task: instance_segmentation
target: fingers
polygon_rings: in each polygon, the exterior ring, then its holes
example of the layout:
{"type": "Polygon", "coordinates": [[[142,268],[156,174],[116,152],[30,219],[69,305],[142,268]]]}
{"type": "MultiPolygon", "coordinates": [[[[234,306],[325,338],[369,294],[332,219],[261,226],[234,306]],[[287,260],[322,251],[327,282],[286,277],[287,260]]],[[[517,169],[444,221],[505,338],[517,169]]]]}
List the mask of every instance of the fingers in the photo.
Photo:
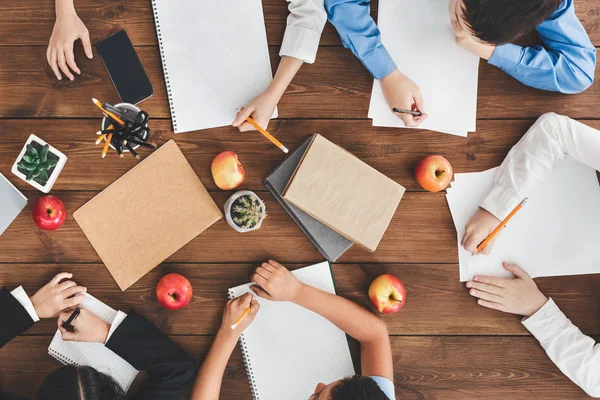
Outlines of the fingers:
{"type": "Polygon", "coordinates": [[[484,300],[493,302],[497,303],[501,303],[502,299],[503,299],[501,296],[483,291],[475,289],[470,289],[469,294],[474,297],[484,300]]]}
{"type": "Polygon", "coordinates": [[[249,292],[238,298],[239,304],[239,305],[245,309],[251,305],[253,299],[253,295],[249,292]]]}
{"type": "Polygon", "coordinates": [[[259,274],[255,272],[251,277],[251,281],[257,284],[262,287],[265,287],[268,282],[264,277],[259,274]]]}
{"type": "Polygon", "coordinates": [[[263,262],[259,268],[261,267],[270,273],[273,273],[277,271],[277,267],[276,267],[268,262],[263,262]]]}
{"type": "Polygon", "coordinates": [[[416,91],[418,92],[413,93],[413,97],[416,107],[417,110],[421,112],[424,112],[424,101],[422,95],[420,91],[416,91]]]}
{"type": "MultiPolygon", "coordinates": [[[[255,107],[251,106],[245,108],[243,108],[239,111],[237,115],[232,124],[232,126],[241,128],[240,125],[245,122],[247,118],[250,117],[255,110],[255,107]]],[[[253,128],[250,124],[247,125],[249,125],[253,128]]]]}
{"type": "Polygon", "coordinates": [[[73,43],[70,43],[65,49],[66,61],[68,66],[75,72],[80,76],[81,72],[77,65],[76,65],[74,56],[73,43]]]}
{"type": "Polygon", "coordinates": [[[506,309],[502,304],[486,300],[480,299],[477,300],[478,304],[484,307],[501,311],[506,312],[506,309]]]}
{"type": "Polygon", "coordinates": [[[502,297],[503,292],[503,288],[485,283],[479,282],[470,281],[466,283],[467,288],[472,288],[489,293],[491,293],[499,296],[502,297]]]}
{"type": "Polygon", "coordinates": [[[257,296],[271,300],[272,298],[272,296],[270,294],[260,287],[256,285],[251,285],[250,288],[257,296]]]}
{"type": "Polygon", "coordinates": [[[80,38],[82,42],[86,56],[90,59],[94,58],[93,57],[92,46],[90,41],[89,32],[86,28],[85,32],[80,35],[80,38]]]}
{"type": "Polygon", "coordinates": [[[73,75],[69,69],[66,63],[65,53],[64,48],[61,48],[57,50],[57,55],[58,65],[65,76],[67,76],[71,81],[75,79],[73,75]]]}
{"type": "Polygon", "coordinates": [[[251,310],[249,314],[251,317],[255,316],[260,308],[260,303],[252,296],[251,306],[251,310]]]}
{"type": "Polygon", "coordinates": [[[70,288],[71,287],[76,286],[76,283],[73,281],[70,280],[62,282],[61,283],[57,285],[57,291],[60,292],[61,292],[70,288]]]}
{"type": "Polygon", "coordinates": [[[257,130],[255,127],[248,122],[243,122],[238,128],[240,132],[244,132],[257,130]]]}
{"type": "Polygon", "coordinates": [[[63,303],[66,309],[69,309],[80,305],[84,299],[84,298],[83,294],[76,294],[76,295],[70,298],[65,299],[63,303]]]}
{"type": "Polygon", "coordinates": [[[276,261],[272,260],[269,260],[268,263],[270,265],[277,269],[284,268],[285,268],[284,266],[276,261]]]}
{"type": "Polygon", "coordinates": [[[503,267],[514,275],[519,278],[526,278],[531,279],[531,278],[528,273],[519,266],[516,264],[514,264],[503,262],[503,267]]]}
{"type": "Polygon", "coordinates": [[[73,286],[61,292],[61,295],[64,295],[65,299],[69,299],[68,298],[77,294],[81,294],[86,292],[88,288],[81,286],[73,286]]]}
{"type": "Polygon", "coordinates": [[[268,280],[271,277],[272,273],[272,272],[267,269],[261,265],[262,266],[257,267],[256,271],[254,272],[256,273],[268,280]]]}
{"type": "Polygon", "coordinates": [[[505,283],[506,279],[502,278],[493,277],[487,276],[474,276],[473,281],[487,284],[497,286],[502,288],[505,287],[505,283]]]}
{"type": "Polygon", "coordinates": [[[62,76],[58,67],[57,60],[57,53],[56,49],[54,47],[50,48],[48,60],[49,64],[55,75],[58,80],[62,80],[62,76]]]}

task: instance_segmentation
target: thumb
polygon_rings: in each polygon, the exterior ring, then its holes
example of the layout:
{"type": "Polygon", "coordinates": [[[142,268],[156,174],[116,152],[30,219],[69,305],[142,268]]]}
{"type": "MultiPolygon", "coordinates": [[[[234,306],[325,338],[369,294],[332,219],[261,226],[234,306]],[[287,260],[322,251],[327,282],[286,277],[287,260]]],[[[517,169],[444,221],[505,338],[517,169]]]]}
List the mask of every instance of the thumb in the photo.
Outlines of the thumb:
{"type": "Polygon", "coordinates": [[[267,292],[263,289],[256,285],[252,285],[250,288],[254,293],[260,297],[265,298],[271,300],[272,298],[272,296],[267,292]]]}
{"type": "Polygon", "coordinates": [[[503,265],[504,269],[510,272],[514,275],[519,278],[527,278],[531,279],[529,275],[526,271],[516,264],[506,263],[508,262],[503,262],[503,265]]]}
{"type": "Polygon", "coordinates": [[[254,111],[254,107],[246,107],[248,108],[243,108],[237,115],[232,124],[232,126],[237,127],[243,123],[247,118],[251,116],[254,111]]]}
{"type": "Polygon", "coordinates": [[[81,35],[81,39],[84,49],[86,56],[90,59],[94,58],[93,57],[92,46],[90,41],[89,32],[86,31],[85,33],[81,35]]]}
{"type": "Polygon", "coordinates": [[[424,113],[424,101],[422,95],[420,91],[418,91],[414,93],[413,96],[417,110],[423,113],[424,113]]]}

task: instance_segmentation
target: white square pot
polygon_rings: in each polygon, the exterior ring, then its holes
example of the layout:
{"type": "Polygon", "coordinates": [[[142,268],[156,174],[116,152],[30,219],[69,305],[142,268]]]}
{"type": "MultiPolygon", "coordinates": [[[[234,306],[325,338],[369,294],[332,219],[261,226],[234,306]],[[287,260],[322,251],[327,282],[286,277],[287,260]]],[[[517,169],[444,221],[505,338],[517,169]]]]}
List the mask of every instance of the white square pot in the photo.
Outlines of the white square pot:
{"type": "Polygon", "coordinates": [[[11,170],[13,174],[32,186],[44,193],[49,193],[54,185],[58,177],[66,164],[67,158],[64,154],[40,138],[33,134],[31,134],[24,145],[11,170]],[[30,144],[33,140],[43,146],[47,144],[49,145],[49,152],[59,157],[59,159],[53,172],[45,186],[42,186],[33,180],[26,180],[26,175],[19,171],[17,165],[22,158],[26,151],[27,144],[30,144]]]}

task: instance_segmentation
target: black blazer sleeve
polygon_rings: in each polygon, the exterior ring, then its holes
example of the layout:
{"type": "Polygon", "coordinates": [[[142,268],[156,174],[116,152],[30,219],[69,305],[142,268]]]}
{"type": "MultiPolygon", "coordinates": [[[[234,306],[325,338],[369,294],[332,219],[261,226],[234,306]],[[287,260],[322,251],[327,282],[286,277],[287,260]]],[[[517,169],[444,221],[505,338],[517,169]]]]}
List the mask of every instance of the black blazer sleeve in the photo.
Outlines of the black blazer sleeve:
{"type": "Polygon", "coordinates": [[[152,324],[134,312],[131,312],[113,333],[106,345],[110,349],[137,369],[146,371],[148,381],[147,385],[137,392],[131,399],[156,400],[179,400],[192,384],[196,374],[195,366],[191,358],[157,328],[152,324]]]}
{"type": "Polygon", "coordinates": [[[4,288],[0,289],[0,321],[3,321],[0,325],[0,349],[11,340],[22,333],[34,324],[34,322],[27,311],[25,309],[12,295],[9,291],[4,288]]]}

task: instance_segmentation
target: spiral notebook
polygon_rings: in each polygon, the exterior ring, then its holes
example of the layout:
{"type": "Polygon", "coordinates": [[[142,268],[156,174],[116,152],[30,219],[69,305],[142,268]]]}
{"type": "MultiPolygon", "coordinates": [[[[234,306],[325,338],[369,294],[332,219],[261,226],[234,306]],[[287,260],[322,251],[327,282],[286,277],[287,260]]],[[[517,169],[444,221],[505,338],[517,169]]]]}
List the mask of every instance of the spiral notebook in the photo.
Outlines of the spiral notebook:
{"type": "MultiPolygon", "coordinates": [[[[230,125],[236,116],[236,109],[244,106],[268,87],[272,79],[272,74],[261,0],[227,0],[209,1],[187,0],[152,0],[154,16],[174,131],[178,133],[230,125]]],[[[273,118],[277,116],[276,109],[273,118]]]]}
{"type": "MultiPolygon", "coordinates": [[[[57,330],[52,340],[48,349],[49,355],[66,365],[90,366],[102,373],[111,376],[126,393],[135,379],[139,371],[124,360],[101,343],[66,342],[62,340],[61,333],[57,330]]],[[[112,323],[118,312],[89,294],[85,293],[85,298],[80,305],[81,308],[91,311],[107,323],[112,323]]]]}
{"type": "MultiPolygon", "coordinates": [[[[252,324],[245,330],[240,339],[242,353],[254,400],[291,400],[308,399],[319,382],[331,382],[355,374],[347,339],[345,333],[328,320],[315,313],[290,302],[276,302],[257,297],[261,308],[252,324]]],[[[318,264],[296,270],[292,272],[296,277],[305,283],[331,293],[336,293],[329,262],[323,262],[318,264]]],[[[236,298],[250,291],[250,283],[229,289],[229,298],[236,298]]]]}

